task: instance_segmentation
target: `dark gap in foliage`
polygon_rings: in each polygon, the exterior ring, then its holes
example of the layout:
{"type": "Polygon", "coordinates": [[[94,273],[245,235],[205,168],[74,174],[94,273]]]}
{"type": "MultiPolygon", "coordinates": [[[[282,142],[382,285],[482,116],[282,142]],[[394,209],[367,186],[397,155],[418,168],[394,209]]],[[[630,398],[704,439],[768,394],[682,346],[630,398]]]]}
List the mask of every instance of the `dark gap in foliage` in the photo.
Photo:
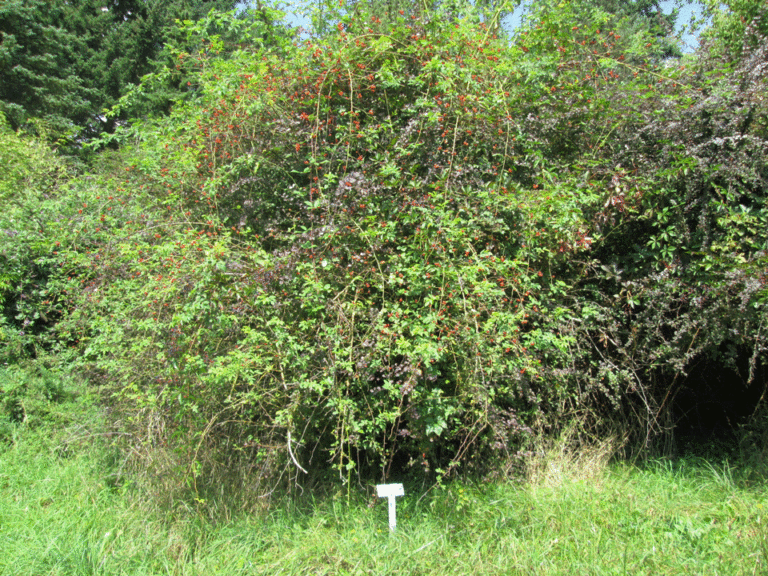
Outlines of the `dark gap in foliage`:
{"type": "Polygon", "coordinates": [[[756,364],[753,374],[753,381],[749,383],[751,350],[724,344],[717,357],[705,356],[694,363],[675,396],[673,406],[675,449],[678,455],[729,456],[737,447],[740,427],[746,424],[755,412],[765,390],[766,380],[766,368],[764,364],[756,364]]]}

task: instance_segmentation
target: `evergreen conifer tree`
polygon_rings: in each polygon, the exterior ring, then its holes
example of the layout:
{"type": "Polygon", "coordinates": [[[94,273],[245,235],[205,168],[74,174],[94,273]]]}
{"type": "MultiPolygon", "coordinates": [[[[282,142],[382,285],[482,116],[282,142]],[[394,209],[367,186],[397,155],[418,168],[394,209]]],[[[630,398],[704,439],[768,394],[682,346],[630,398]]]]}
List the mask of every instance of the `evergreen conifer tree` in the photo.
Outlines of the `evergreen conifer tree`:
{"type": "Polygon", "coordinates": [[[114,122],[105,120],[103,111],[116,103],[129,84],[136,83],[151,70],[172,35],[177,20],[196,20],[213,9],[222,10],[233,9],[236,3],[232,0],[9,0],[0,4],[0,111],[4,112],[12,128],[17,129],[34,119],[38,131],[54,139],[82,140],[106,130],[111,132],[114,122]]]}

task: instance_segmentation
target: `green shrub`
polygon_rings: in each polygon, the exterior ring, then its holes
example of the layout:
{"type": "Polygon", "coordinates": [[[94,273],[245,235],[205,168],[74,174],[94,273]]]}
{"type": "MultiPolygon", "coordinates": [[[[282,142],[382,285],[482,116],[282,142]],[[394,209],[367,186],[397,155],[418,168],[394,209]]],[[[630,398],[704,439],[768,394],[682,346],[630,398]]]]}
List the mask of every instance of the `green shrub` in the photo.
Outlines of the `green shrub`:
{"type": "MultiPolygon", "coordinates": [[[[12,296],[19,311],[35,292],[39,265],[56,297],[57,315],[39,326],[48,350],[70,355],[78,372],[110,393],[113,421],[138,469],[170,491],[192,489],[201,500],[231,484],[268,492],[278,483],[312,485],[334,474],[349,487],[354,479],[410,474],[430,479],[460,472],[492,474],[522,454],[534,427],[554,432],[576,417],[593,434],[621,428],[633,447],[647,449],[664,430],[685,373],[701,357],[728,362],[727,350],[741,347],[764,359],[765,269],[765,104],[757,96],[765,82],[759,49],[740,63],[724,66],[706,54],[680,67],[658,59],[659,38],[645,28],[625,37],[611,28],[618,21],[577,3],[542,4],[514,38],[498,36],[497,13],[405,13],[383,21],[375,13],[343,13],[331,33],[273,48],[255,42],[217,56],[228,15],[182,25],[197,53],[177,53],[189,75],[189,95],[166,118],[137,121],[123,132],[121,152],[102,156],[97,173],[71,180],[44,204],[48,226],[41,232],[33,227],[25,246],[47,246],[47,252],[20,269],[31,280],[12,296]]],[[[141,98],[163,74],[176,74],[175,65],[149,78],[130,98],[141,98]]],[[[5,314],[7,326],[25,318],[5,314]]]]}

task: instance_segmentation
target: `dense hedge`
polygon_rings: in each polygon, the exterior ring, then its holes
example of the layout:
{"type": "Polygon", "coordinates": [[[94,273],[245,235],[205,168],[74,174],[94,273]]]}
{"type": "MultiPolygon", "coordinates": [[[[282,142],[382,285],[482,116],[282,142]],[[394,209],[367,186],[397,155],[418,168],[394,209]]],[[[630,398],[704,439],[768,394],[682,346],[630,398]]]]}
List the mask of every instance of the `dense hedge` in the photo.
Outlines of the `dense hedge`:
{"type": "MultiPolygon", "coordinates": [[[[707,357],[723,364],[749,357],[745,385],[762,385],[753,376],[765,358],[766,250],[765,41],[747,47],[726,65],[703,49],[695,58],[671,61],[658,57],[658,36],[640,30],[624,36],[621,22],[575,3],[544,4],[512,39],[500,36],[493,15],[403,14],[383,24],[373,12],[341,15],[334,33],[266,49],[258,42],[218,57],[208,23],[186,24],[189,36],[199,35],[199,52],[176,54],[193,94],[166,118],[137,120],[123,134],[121,153],[103,156],[98,170],[60,189],[56,249],[46,256],[66,288],[58,291],[59,313],[40,328],[47,338],[78,352],[80,370],[112,393],[115,424],[146,463],[162,461],[182,477],[219,484],[224,477],[273,487],[280,478],[304,481],[334,470],[344,482],[402,472],[504,471],[512,465],[535,427],[557,427],[575,416],[598,432],[615,426],[648,448],[666,424],[672,402],[693,363],[707,357]]],[[[5,283],[5,305],[20,311],[29,289],[5,283]]],[[[125,103],[153,86],[152,76],[125,103]]]]}

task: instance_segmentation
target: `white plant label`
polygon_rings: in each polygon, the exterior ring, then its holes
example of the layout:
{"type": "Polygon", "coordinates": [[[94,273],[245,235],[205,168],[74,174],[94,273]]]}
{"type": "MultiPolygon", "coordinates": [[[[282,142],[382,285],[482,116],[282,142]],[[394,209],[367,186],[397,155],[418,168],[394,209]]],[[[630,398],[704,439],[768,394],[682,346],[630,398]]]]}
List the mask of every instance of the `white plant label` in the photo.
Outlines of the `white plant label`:
{"type": "Polygon", "coordinates": [[[396,496],[404,496],[404,488],[402,484],[386,484],[384,485],[377,485],[377,494],[379,498],[388,498],[389,526],[390,531],[394,531],[396,527],[396,496]]]}

